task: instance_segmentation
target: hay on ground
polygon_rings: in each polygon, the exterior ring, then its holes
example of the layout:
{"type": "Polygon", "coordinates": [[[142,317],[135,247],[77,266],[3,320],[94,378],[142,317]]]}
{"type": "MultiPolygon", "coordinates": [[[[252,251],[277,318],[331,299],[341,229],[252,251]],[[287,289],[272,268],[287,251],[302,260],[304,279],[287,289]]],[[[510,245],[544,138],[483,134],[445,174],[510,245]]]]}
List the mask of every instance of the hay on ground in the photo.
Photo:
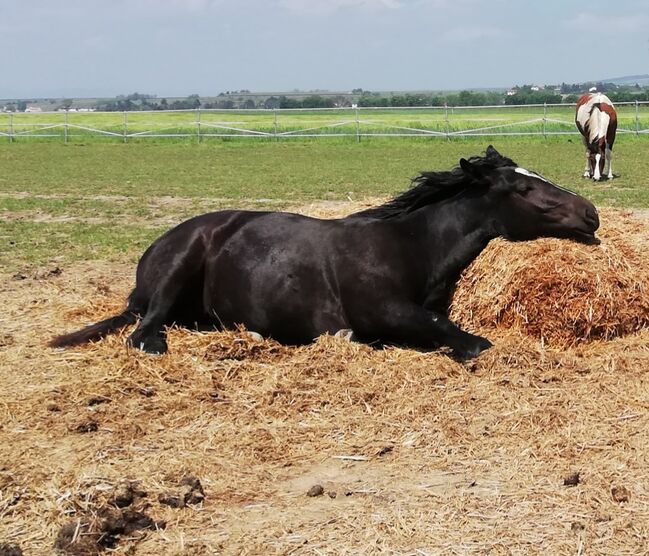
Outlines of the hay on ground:
{"type": "Polygon", "coordinates": [[[458,284],[451,315],[468,329],[479,330],[498,328],[515,329],[554,345],[563,346],[582,341],[606,340],[634,333],[649,325],[649,230],[629,212],[606,210],[601,214],[601,246],[588,246],[559,239],[543,239],[532,242],[514,243],[503,240],[494,240],[466,271],[458,284]]]}
{"type": "MultiPolygon", "coordinates": [[[[0,320],[0,499],[0,543],[20,547],[25,554],[51,554],[56,543],[68,553],[97,553],[98,531],[113,535],[107,548],[121,554],[319,554],[644,554],[649,542],[649,491],[647,477],[649,411],[649,328],[625,337],[556,348],[523,333],[523,327],[485,319],[494,347],[466,366],[441,353],[392,348],[380,350],[325,335],[309,346],[291,348],[268,340],[253,341],[241,331],[199,333],[173,328],[169,334],[170,353],[157,357],[124,347],[127,330],[96,343],[67,350],[47,349],[45,343],[53,333],[106,316],[120,307],[132,284],[133,265],[72,264],[52,276],[1,277],[4,320],[0,320]],[[163,501],[181,493],[186,476],[199,478],[205,497],[172,506],[163,501]],[[125,484],[133,490],[133,503],[116,509],[125,484]],[[322,496],[306,496],[316,484],[322,487],[322,496]]],[[[596,270],[605,286],[613,275],[603,271],[610,264],[621,281],[641,278],[635,258],[642,248],[632,222],[605,217],[602,250],[558,242],[537,261],[536,269],[553,261],[566,289],[574,288],[563,266],[585,264],[584,281],[596,270]],[[600,250],[612,261],[603,266],[600,250]]],[[[474,274],[471,268],[458,292],[464,319],[488,308],[483,289],[492,276],[474,274]]],[[[511,275],[504,271],[520,262],[512,248],[535,246],[510,244],[493,262],[504,283],[534,270],[528,266],[511,275]]],[[[583,297],[596,304],[613,298],[624,316],[631,313],[630,303],[586,282],[583,297]]],[[[537,315],[546,320],[569,308],[556,301],[537,315]]]]}

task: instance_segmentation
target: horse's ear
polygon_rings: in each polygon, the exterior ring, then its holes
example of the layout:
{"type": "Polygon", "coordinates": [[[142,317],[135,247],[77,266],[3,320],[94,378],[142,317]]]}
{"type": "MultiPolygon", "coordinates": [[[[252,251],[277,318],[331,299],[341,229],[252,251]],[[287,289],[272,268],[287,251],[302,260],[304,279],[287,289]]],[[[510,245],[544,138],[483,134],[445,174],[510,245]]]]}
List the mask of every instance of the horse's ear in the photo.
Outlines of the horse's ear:
{"type": "Polygon", "coordinates": [[[486,150],[486,155],[489,157],[499,157],[503,156],[492,146],[494,145],[489,145],[486,150]]]}
{"type": "Polygon", "coordinates": [[[460,166],[464,173],[472,177],[477,180],[482,179],[482,174],[481,170],[478,166],[473,164],[469,161],[461,157],[460,162],[460,166]]]}

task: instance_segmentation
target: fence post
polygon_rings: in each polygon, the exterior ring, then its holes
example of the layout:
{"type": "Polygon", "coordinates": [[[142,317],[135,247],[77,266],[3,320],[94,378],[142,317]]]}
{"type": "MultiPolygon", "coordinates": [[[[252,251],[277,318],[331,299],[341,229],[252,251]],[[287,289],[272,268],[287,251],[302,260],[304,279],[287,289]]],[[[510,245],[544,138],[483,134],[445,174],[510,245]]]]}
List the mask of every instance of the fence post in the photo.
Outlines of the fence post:
{"type": "Polygon", "coordinates": [[[9,112],[9,142],[12,143],[14,139],[13,120],[13,113],[9,112]]]}
{"type": "Polygon", "coordinates": [[[639,134],[639,102],[636,98],[635,103],[635,112],[636,120],[635,122],[636,126],[636,136],[640,135],[639,134]]]}
{"type": "Polygon", "coordinates": [[[275,141],[279,140],[278,139],[278,135],[277,134],[278,130],[277,115],[277,107],[274,107],[273,110],[274,119],[273,130],[275,141]]]}
{"type": "Polygon", "coordinates": [[[445,120],[446,136],[447,140],[450,140],[450,134],[449,136],[450,130],[450,126],[448,112],[448,107],[447,103],[444,104],[445,112],[445,120]]]}
{"type": "Polygon", "coordinates": [[[68,109],[65,110],[64,119],[64,143],[67,144],[68,142],[68,109]]]}
{"type": "Polygon", "coordinates": [[[201,115],[200,108],[201,107],[197,108],[197,140],[200,145],[201,142],[201,115]]]}
{"type": "Polygon", "coordinates": [[[128,126],[128,122],[127,111],[124,111],[123,116],[123,143],[127,143],[128,126]]]}
{"type": "Polygon", "coordinates": [[[544,102],[543,122],[543,134],[544,138],[547,138],[547,102],[544,102]]]}
{"type": "Polygon", "coordinates": [[[355,111],[356,131],[357,142],[360,143],[361,140],[360,131],[359,108],[360,107],[356,106],[355,111]]]}

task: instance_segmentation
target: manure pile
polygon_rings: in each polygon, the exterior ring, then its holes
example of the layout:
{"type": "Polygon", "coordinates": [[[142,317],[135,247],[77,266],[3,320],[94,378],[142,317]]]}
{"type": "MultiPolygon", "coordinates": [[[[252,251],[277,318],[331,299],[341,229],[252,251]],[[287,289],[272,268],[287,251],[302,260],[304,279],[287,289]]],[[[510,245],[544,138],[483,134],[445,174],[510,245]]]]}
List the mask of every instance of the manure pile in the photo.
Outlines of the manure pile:
{"type": "Polygon", "coordinates": [[[132,554],[136,555],[293,554],[643,554],[649,545],[649,483],[647,479],[649,412],[649,328],[647,324],[647,223],[625,212],[607,211],[602,214],[602,247],[591,247],[549,240],[525,244],[495,242],[466,273],[458,288],[453,314],[464,326],[491,339],[495,346],[467,365],[441,354],[394,348],[379,350],[326,335],[310,345],[292,349],[269,340],[254,341],[242,331],[203,333],[171,328],[168,355],[153,357],[124,347],[127,331],[91,345],[62,351],[44,347],[51,335],[119,311],[132,284],[134,265],[87,263],[2,276],[3,315],[0,328],[0,553],[49,554],[132,554]]]}

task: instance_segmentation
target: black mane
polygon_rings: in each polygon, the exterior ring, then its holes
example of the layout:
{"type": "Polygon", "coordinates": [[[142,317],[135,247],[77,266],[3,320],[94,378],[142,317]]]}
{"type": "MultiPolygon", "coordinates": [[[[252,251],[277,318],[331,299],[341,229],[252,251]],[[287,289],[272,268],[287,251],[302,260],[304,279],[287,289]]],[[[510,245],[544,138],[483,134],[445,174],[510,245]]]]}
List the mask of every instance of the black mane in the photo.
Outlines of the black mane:
{"type": "MultiPolygon", "coordinates": [[[[354,213],[350,217],[389,219],[408,213],[430,204],[436,203],[454,196],[473,183],[473,179],[458,166],[449,171],[433,171],[423,172],[418,176],[412,179],[413,187],[399,194],[391,200],[381,205],[354,213]]],[[[517,167],[516,163],[509,158],[503,156],[490,146],[484,156],[472,156],[468,161],[475,166],[490,169],[501,167],[517,167]]]]}

